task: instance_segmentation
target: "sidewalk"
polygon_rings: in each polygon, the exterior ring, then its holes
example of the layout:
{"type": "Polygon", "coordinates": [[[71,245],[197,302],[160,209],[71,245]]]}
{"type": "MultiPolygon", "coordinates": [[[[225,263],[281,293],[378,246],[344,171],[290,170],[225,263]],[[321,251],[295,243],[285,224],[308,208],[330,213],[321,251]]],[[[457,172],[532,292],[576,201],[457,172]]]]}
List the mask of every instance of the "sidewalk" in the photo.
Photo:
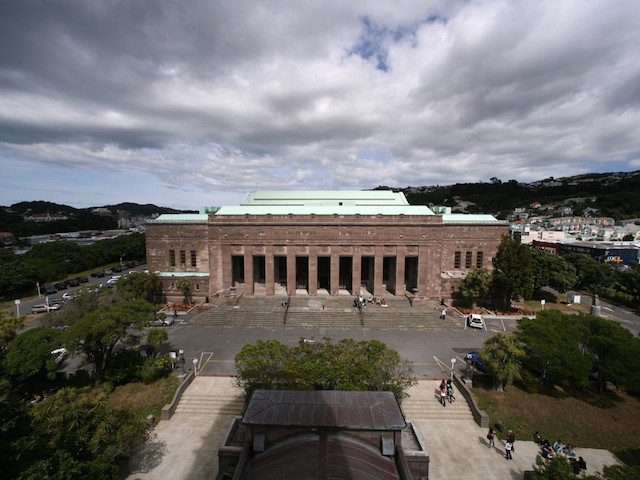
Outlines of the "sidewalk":
{"type": "MultiPolygon", "coordinates": [[[[241,407],[238,400],[243,394],[230,377],[204,377],[200,376],[190,385],[177,412],[170,421],[161,421],[155,428],[151,438],[132,459],[129,479],[136,480],[167,478],[174,480],[215,479],[218,467],[217,452],[234,414],[240,414],[241,407]],[[188,408],[181,409],[183,403],[201,404],[199,411],[188,408]]],[[[496,439],[496,448],[487,448],[486,430],[481,428],[467,415],[460,412],[464,406],[463,400],[456,401],[456,408],[442,408],[433,394],[441,380],[423,380],[409,390],[411,397],[403,403],[403,411],[407,412],[406,419],[413,421],[419,430],[430,456],[430,480],[521,480],[525,470],[531,470],[539,449],[533,441],[516,440],[513,460],[507,461],[505,457],[504,444],[496,439]]],[[[601,472],[604,465],[619,464],[619,460],[607,450],[576,448],[576,454],[584,458],[588,466],[587,473],[601,472]]]]}

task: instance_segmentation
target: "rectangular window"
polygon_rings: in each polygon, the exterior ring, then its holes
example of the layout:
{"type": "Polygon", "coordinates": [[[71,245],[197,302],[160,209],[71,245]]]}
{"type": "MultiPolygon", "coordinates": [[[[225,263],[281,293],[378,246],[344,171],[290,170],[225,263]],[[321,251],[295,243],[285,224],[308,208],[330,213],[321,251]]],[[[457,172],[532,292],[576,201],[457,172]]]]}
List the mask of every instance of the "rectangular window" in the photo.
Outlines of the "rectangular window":
{"type": "Polygon", "coordinates": [[[175,250],[169,250],[169,260],[170,266],[175,267],[176,263],[175,252],[175,250]]]}
{"type": "Polygon", "coordinates": [[[484,252],[481,251],[477,252],[476,263],[476,267],[479,268],[483,268],[484,259],[483,257],[483,253],[484,252]]]}
{"type": "Polygon", "coordinates": [[[186,255],[185,250],[180,250],[180,265],[181,267],[185,267],[186,265],[186,255]]]}
{"type": "Polygon", "coordinates": [[[460,251],[456,251],[455,254],[454,267],[455,269],[459,269],[461,266],[461,253],[460,251]]]}
{"type": "Polygon", "coordinates": [[[472,265],[472,261],[473,253],[468,251],[467,253],[466,251],[465,264],[465,269],[471,269],[472,265]]]}
{"type": "Polygon", "coordinates": [[[197,265],[196,251],[195,250],[191,250],[190,253],[191,267],[196,267],[197,265]]]}

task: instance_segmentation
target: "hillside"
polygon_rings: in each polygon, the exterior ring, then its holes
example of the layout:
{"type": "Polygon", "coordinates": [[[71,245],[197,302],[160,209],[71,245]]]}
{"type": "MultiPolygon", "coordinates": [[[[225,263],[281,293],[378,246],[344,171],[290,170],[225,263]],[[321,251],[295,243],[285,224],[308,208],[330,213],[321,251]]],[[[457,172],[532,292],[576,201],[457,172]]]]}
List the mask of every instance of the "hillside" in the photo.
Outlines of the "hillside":
{"type": "Polygon", "coordinates": [[[598,209],[598,215],[613,217],[617,220],[640,217],[640,171],[611,173],[589,174],[554,179],[553,177],[529,183],[521,183],[514,180],[503,182],[494,178],[488,183],[481,182],[477,183],[457,184],[446,186],[433,186],[392,188],[396,191],[402,191],[411,204],[439,205],[456,206],[458,200],[474,203],[465,210],[470,213],[493,213],[503,218],[515,208],[528,206],[536,201],[542,204],[562,204],[578,198],[574,203],[598,209]]]}

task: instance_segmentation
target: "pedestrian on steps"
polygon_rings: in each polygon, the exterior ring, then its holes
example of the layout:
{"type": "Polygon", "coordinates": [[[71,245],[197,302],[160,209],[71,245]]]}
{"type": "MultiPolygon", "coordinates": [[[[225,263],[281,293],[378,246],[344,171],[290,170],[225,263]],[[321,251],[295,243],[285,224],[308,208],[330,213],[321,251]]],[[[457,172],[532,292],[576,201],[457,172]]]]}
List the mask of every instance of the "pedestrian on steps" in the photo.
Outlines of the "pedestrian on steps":
{"type": "Polygon", "coordinates": [[[513,447],[513,445],[511,442],[507,441],[505,444],[506,455],[506,459],[508,460],[512,459],[512,455],[511,455],[513,447]]]}
{"type": "Polygon", "coordinates": [[[446,309],[443,309],[441,315],[442,321],[445,321],[446,319],[446,309]]]}
{"type": "Polygon", "coordinates": [[[488,448],[495,447],[495,431],[490,427],[487,435],[488,443],[488,448]]]}

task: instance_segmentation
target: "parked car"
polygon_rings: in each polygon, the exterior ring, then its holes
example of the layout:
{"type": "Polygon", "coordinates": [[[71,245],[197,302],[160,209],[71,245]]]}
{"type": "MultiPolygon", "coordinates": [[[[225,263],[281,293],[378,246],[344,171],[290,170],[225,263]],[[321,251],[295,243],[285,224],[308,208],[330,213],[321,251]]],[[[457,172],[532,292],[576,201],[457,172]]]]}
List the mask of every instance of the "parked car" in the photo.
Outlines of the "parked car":
{"type": "Polygon", "coordinates": [[[108,287],[110,285],[115,285],[115,283],[123,276],[119,275],[116,275],[112,277],[106,282],[108,287]]]}
{"type": "Polygon", "coordinates": [[[58,290],[62,290],[67,289],[67,284],[63,282],[59,282],[59,283],[54,284],[54,287],[58,290]]]}
{"type": "Polygon", "coordinates": [[[61,305],[65,303],[64,302],[63,298],[50,298],[48,302],[49,306],[57,305],[61,305]]]}
{"type": "Polygon", "coordinates": [[[640,315],[640,307],[639,307],[635,309],[635,313],[636,315],[640,315]]]}
{"type": "Polygon", "coordinates": [[[77,277],[77,279],[79,282],[80,283],[88,283],[89,281],[89,279],[85,276],[79,276],[81,277],[77,277]]]}
{"type": "Polygon", "coordinates": [[[483,329],[484,327],[484,321],[481,315],[477,314],[470,314],[467,318],[467,325],[472,328],[476,328],[483,329]]]}
{"type": "Polygon", "coordinates": [[[476,351],[470,351],[472,352],[468,352],[467,356],[470,360],[471,361],[471,365],[477,369],[479,371],[483,373],[487,373],[488,369],[484,363],[479,359],[479,353],[476,351]]]}
{"type": "Polygon", "coordinates": [[[48,306],[44,304],[40,304],[38,305],[34,305],[31,310],[32,314],[42,313],[46,313],[52,311],[56,311],[60,309],[60,305],[58,304],[48,306]]]}
{"type": "Polygon", "coordinates": [[[113,275],[113,270],[109,269],[105,269],[104,271],[105,275],[113,275]]]}
{"type": "Polygon", "coordinates": [[[72,292],[67,292],[62,295],[62,299],[63,299],[67,301],[74,299],[76,296],[77,295],[70,293],[72,292]]]}
{"type": "Polygon", "coordinates": [[[70,279],[66,282],[69,287],[75,287],[79,286],[80,283],[78,279],[70,279]]]}
{"type": "Polygon", "coordinates": [[[49,295],[57,293],[57,289],[53,286],[47,286],[43,287],[42,293],[46,295],[49,295]]]}
{"type": "Polygon", "coordinates": [[[121,272],[123,270],[123,266],[119,265],[116,266],[112,268],[113,272],[121,272]]]}
{"type": "Polygon", "coordinates": [[[174,320],[172,316],[168,316],[164,319],[160,319],[152,320],[149,324],[150,327],[156,327],[169,326],[173,324],[174,320]]]}
{"type": "Polygon", "coordinates": [[[56,356],[55,361],[58,364],[62,363],[65,359],[67,357],[68,353],[67,349],[63,347],[60,347],[62,348],[55,349],[51,351],[51,354],[56,356]]]}
{"type": "Polygon", "coordinates": [[[131,262],[127,262],[126,265],[127,268],[134,268],[136,266],[134,262],[132,260],[131,262]]]}
{"type": "Polygon", "coordinates": [[[106,272],[103,270],[99,270],[101,271],[92,272],[91,275],[92,277],[97,278],[101,278],[105,276],[106,276],[106,272]]]}

